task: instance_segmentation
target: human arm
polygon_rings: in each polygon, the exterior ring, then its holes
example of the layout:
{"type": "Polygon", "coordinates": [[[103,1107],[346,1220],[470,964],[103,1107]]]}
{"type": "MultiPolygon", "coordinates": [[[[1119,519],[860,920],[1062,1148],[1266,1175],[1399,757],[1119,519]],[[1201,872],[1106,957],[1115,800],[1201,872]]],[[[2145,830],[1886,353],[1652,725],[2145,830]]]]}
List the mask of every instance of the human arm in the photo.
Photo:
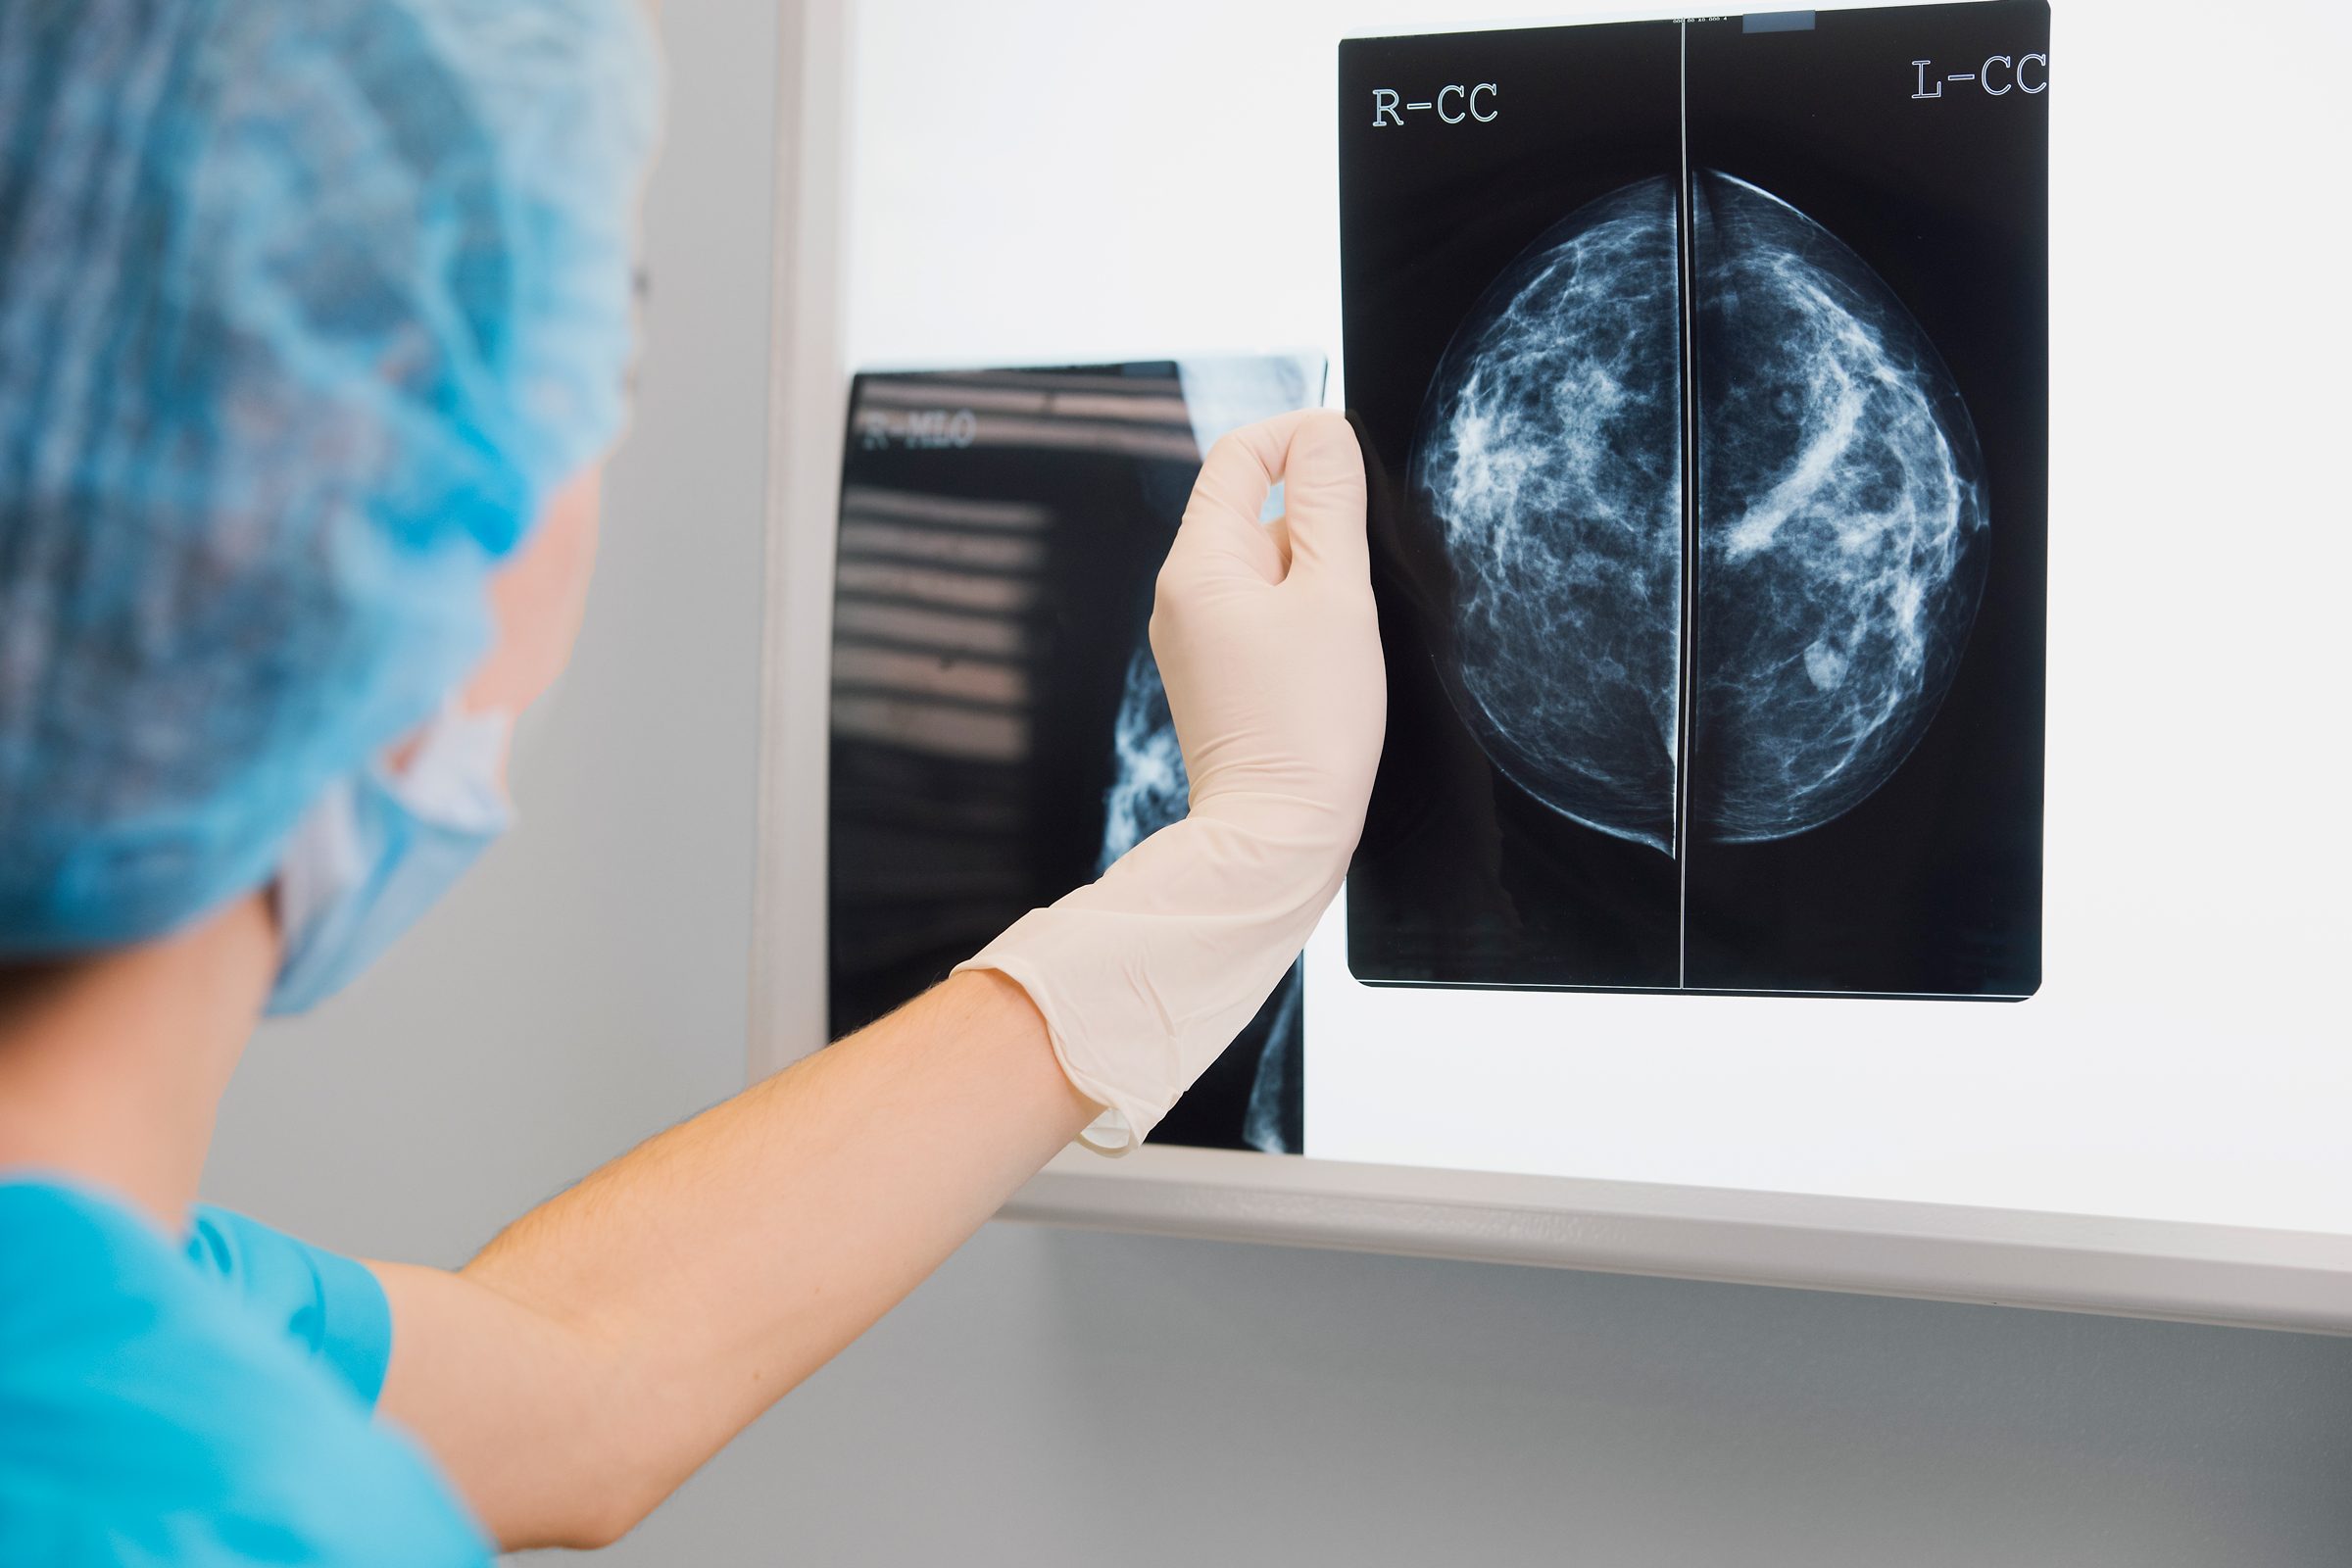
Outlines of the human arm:
{"type": "Polygon", "coordinates": [[[1334,416],[1292,416],[1230,437],[1211,453],[1159,586],[1152,637],[1194,788],[1189,815],[1142,844],[1099,881],[1022,921],[928,997],[615,1161],[511,1228],[459,1274],[382,1266],[397,1329],[382,1407],[420,1434],[504,1544],[595,1544],[622,1533],[744,1425],[885,1311],[1106,1104],[1137,1139],[1221,1050],[1286,969],[1336,888],[1360,827],[1383,724],[1381,662],[1365,562],[1361,459],[1334,416]],[[1276,477],[1288,482],[1288,517],[1261,529],[1258,507],[1276,477]]]}
{"type": "Polygon", "coordinates": [[[1019,988],[996,973],[961,973],[902,1009],[628,1152],[511,1226],[462,1271],[375,1264],[395,1314],[394,1353],[378,1408],[421,1437],[502,1546],[601,1544],[621,1535],[737,1432],[898,1301],[1097,1113],[1057,1067],[1039,1014],[1019,988]]]}

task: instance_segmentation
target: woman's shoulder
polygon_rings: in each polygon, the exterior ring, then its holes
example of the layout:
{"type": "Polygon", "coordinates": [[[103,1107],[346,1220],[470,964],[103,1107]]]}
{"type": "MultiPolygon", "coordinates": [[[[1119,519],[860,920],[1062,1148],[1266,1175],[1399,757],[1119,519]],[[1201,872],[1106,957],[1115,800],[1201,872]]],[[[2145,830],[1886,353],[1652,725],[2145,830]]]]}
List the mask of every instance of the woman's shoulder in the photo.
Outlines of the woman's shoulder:
{"type": "Polygon", "coordinates": [[[262,1559],[292,1564],[486,1563],[489,1547],[424,1455],[394,1431],[377,1425],[358,1393],[244,1298],[128,1209],[95,1193],[45,1180],[0,1180],[0,1562],[195,1564],[262,1559]]]}
{"type": "Polygon", "coordinates": [[[249,1313],[264,1325],[286,1335],[299,1350],[319,1362],[368,1405],[374,1405],[388,1369],[392,1331],[389,1305],[380,1283],[367,1266],[352,1258],[307,1243],[237,1212],[200,1204],[194,1211],[186,1251],[192,1262],[229,1287],[249,1313]]]}

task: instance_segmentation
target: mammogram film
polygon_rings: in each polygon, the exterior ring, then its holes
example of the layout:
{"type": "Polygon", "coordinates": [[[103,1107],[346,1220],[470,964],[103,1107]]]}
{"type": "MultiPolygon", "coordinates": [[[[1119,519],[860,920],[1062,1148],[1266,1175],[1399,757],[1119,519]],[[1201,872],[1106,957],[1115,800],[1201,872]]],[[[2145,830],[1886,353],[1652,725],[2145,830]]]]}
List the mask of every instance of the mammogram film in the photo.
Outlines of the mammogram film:
{"type": "Polygon", "coordinates": [[[2005,3],[1377,40],[1342,48],[1342,148],[1350,400],[1372,460],[1378,581],[1392,669],[1391,748],[1350,889],[1350,966],[1366,981],[2018,998],[2038,984],[2046,239],[2047,9],[2005,3]]]}
{"type": "MultiPolygon", "coordinates": [[[[863,374],[854,383],[839,529],[831,700],[829,931],[830,1027],[835,1037],[862,1026],[933,984],[1027,909],[1053,902],[1186,812],[1189,782],[1147,632],[1152,588],[1205,447],[1228,428],[1321,401],[1320,359],[1260,357],[1028,369],[863,374]]],[[[1153,1141],[1298,1152],[1303,1141],[1301,983],[1295,967],[1228,1051],[1152,1133],[1153,1141]]]]}

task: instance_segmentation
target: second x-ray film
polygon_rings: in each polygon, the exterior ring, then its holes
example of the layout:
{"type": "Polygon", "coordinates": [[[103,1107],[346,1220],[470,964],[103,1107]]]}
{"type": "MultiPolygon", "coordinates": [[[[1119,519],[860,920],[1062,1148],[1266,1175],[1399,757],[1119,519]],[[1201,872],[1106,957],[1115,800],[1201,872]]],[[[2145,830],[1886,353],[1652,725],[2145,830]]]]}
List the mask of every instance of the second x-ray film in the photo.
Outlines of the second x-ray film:
{"type": "Polygon", "coordinates": [[[1389,745],[1348,899],[1348,965],[1365,983],[2017,999],[2040,984],[2047,330],[2047,6],[1997,2],[1352,40],[1340,48],[1340,122],[1347,392],[1365,444],[1391,695],[1389,745]]]}
{"type": "MultiPolygon", "coordinates": [[[[830,1034],[847,1034],[914,997],[1029,909],[1052,903],[1187,810],[1188,776],[1147,633],[1154,584],[1205,449],[1227,429],[1321,401],[1321,357],[1260,356],[1070,367],[859,374],[853,385],[839,524],[831,679],[828,916],[830,1034]]],[[[1237,1040],[1152,1135],[1158,1142],[1298,1153],[1303,1142],[1303,1001],[1296,967],[1237,1040]]]]}

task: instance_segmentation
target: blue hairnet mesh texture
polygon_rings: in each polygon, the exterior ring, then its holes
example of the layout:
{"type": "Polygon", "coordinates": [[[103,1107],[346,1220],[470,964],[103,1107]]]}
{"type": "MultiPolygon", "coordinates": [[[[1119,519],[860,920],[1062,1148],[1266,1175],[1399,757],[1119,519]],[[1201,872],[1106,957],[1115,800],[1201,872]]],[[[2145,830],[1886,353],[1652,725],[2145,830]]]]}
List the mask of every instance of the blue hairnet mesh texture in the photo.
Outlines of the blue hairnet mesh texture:
{"type": "Polygon", "coordinates": [[[487,646],[486,574],[517,545],[549,495],[618,434],[632,336],[635,204],[658,115],[656,57],[637,0],[7,0],[0,4],[0,956],[74,952],[159,935],[270,877],[282,840],[311,803],[435,710],[487,646]]]}

